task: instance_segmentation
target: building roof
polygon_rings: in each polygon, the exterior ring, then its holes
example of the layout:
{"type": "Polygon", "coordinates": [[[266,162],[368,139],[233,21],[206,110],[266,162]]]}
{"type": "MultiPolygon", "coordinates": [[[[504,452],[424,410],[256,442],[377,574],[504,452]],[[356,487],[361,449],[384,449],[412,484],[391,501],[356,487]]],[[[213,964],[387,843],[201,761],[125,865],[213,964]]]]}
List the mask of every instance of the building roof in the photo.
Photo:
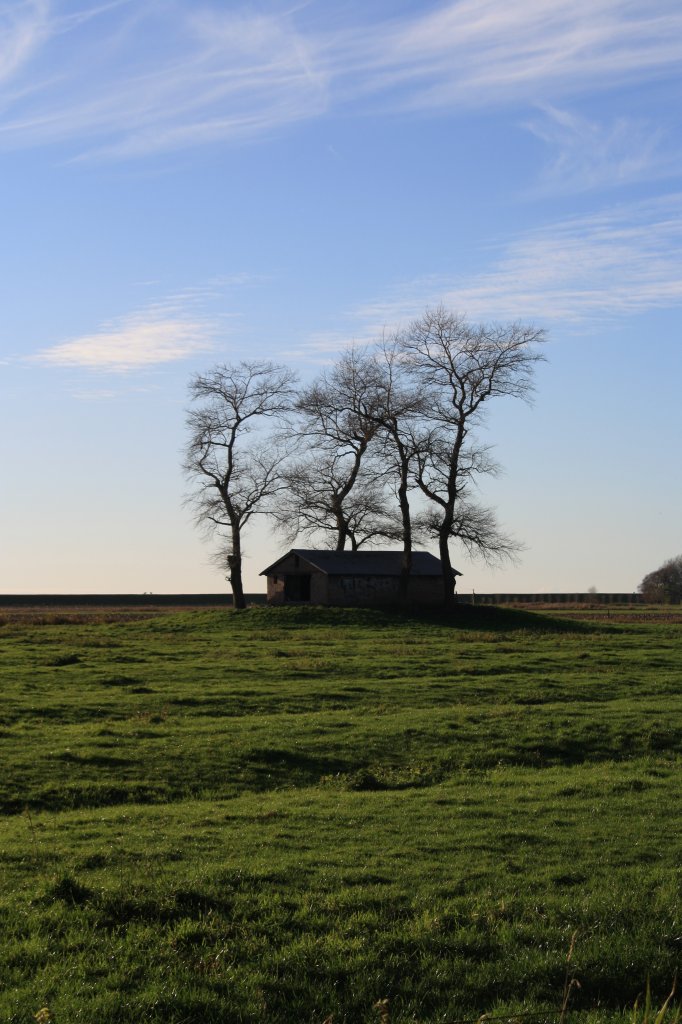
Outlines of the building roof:
{"type": "MultiPolygon", "coordinates": [[[[357,575],[400,576],[403,554],[399,551],[342,551],[305,549],[293,548],[259,575],[270,575],[286,559],[292,555],[296,555],[316,569],[328,575],[357,575]]],[[[413,552],[411,575],[416,576],[436,577],[442,575],[441,561],[429,552],[413,552]]],[[[455,575],[462,575],[457,570],[453,570],[455,575]]]]}

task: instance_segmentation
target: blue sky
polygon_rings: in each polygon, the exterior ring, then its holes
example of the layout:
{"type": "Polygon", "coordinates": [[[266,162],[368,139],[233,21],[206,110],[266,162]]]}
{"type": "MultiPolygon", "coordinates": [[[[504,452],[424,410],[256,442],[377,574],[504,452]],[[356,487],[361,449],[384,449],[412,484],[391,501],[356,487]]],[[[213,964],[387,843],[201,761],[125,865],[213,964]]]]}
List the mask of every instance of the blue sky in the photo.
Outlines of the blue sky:
{"type": "MultiPolygon", "coordinates": [[[[289,362],[309,378],[349,341],[368,342],[438,302],[476,319],[523,319],[547,328],[550,338],[533,408],[503,402],[491,410],[486,432],[506,473],[481,487],[505,526],[526,545],[519,565],[493,572],[453,551],[464,591],[633,590],[646,572],[682,550],[681,374],[682,238],[682,9],[677,0],[519,0],[276,2],[0,0],[0,424],[2,431],[0,592],[217,591],[226,586],[181,502],[186,488],[180,469],[188,376],[217,362],[261,357],[289,362]]],[[[262,525],[247,537],[246,589],[261,589],[257,572],[277,556],[282,542],[262,525]]]]}

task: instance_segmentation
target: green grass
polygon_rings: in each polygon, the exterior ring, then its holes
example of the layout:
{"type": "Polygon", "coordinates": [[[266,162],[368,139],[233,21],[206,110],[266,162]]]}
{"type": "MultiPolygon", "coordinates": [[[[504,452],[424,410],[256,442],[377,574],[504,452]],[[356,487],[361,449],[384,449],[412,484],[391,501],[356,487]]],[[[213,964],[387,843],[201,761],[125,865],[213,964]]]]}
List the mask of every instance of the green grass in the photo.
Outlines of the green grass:
{"type": "Polygon", "coordinates": [[[667,997],[682,954],[681,858],[682,652],[679,621],[654,615],[593,621],[569,615],[463,607],[452,621],[339,610],[254,608],[245,613],[193,612],[137,621],[6,620],[1,626],[0,785],[0,1019],[30,1024],[45,1006],[56,1024],[250,1021],[378,1021],[377,1000],[388,998],[392,1022],[438,1022],[493,1013],[532,1012],[560,1007],[571,935],[579,931],[570,967],[581,986],[571,989],[571,1012],[582,1021],[631,1020],[634,1001],[650,986],[655,1006],[667,997]]]}

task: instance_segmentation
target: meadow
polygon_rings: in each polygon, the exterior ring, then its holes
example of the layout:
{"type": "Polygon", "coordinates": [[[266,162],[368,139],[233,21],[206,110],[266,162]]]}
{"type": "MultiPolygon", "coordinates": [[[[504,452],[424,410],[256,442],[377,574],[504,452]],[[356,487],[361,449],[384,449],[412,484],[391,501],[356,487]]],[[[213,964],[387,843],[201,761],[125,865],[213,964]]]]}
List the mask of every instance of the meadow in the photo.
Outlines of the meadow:
{"type": "Polygon", "coordinates": [[[216,1024],[220,1022],[378,1022],[435,1024],[490,1016],[538,1021],[630,1021],[649,984],[653,1006],[664,1004],[682,955],[681,855],[682,615],[644,611],[528,611],[463,607],[449,620],[367,611],[253,607],[246,611],[82,612],[0,613],[0,931],[0,1020],[20,1024],[216,1024]]]}

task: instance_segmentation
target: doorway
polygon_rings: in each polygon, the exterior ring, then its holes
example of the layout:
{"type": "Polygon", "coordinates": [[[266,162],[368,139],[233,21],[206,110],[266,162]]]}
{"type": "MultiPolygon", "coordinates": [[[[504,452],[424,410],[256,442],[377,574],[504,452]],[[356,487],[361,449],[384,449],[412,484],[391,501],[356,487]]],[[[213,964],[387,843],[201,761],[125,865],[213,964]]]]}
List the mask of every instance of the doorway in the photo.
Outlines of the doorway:
{"type": "Polygon", "coordinates": [[[287,575],[285,579],[284,592],[286,601],[297,602],[309,602],[311,594],[311,574],[301,574],[299,575],[287,575]]]}

